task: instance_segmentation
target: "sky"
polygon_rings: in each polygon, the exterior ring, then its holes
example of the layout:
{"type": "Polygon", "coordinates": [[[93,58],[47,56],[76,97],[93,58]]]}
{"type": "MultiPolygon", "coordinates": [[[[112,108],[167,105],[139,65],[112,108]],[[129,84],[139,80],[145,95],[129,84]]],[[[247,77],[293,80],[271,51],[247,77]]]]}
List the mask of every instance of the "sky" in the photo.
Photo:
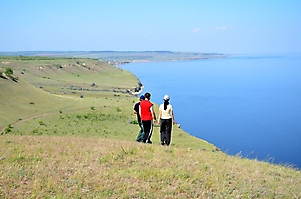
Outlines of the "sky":
{"type": "Polygon", "coordinates": [[[245,0],[150,0],[47,0],[1,0],[0,7],[0,51],[95,51],[118,50],[164,50],[186,52],[193,52],[238,54],[253,53],[301,53],[301,0],[245,0]]]}

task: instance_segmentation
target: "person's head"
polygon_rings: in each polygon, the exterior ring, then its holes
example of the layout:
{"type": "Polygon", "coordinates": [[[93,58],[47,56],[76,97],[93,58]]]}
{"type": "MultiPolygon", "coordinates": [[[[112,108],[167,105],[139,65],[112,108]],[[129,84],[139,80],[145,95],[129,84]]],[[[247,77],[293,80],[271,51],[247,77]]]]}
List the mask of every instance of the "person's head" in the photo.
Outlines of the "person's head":
{"type": "Polygon", "coordinates": [[[168,103],[169,105],[169,99],[170,99],[168,95],[166,95],[163,97],[164,101],[164,110],[168,109],[167,108],[168,103]]]}
{"type": "Polygon", "coordinates": [[[165,95],[163,99],[165,100],[163,101],[169,101],[169,99],[170,99],[168,95],[165,95]]]}
{"type": "Polygon", "coordinates": [[[145,99],[144,95],[141,95],[140,97],[140,101],[144,100],[145,99]]]}
{"type": "Polygon", "coordinates": [[[146,99],[150,100],[151,94],[147,92],[147,94],[146,92],[144,96],[145,98],[146,99]]]}

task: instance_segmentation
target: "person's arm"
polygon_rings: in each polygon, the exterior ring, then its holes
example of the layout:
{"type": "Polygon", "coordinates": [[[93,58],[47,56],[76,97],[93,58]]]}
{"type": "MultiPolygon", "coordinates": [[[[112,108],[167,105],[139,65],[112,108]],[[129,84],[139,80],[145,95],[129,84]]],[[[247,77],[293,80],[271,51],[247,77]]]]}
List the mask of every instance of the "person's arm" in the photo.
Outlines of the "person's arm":
{"type": "Polygon", "coordinates": [[[173,123],[174,124],[176,124],[174,117],[173,110],[171,110],[171,115],[173,123]]]}
{"type": "Polygon", "coordinates": [[[157,120],[155,112],[153,106],[151,106],[151,111],[154,122],[155,124],[157,121],[157,120]]]}
{"type": "Polygon", "coordinates": [[[141,118],[141,108],[139,104],[139,114],[141,118]]]}
{"type": "Polygon", "coordinates": [[[159,108],[159,113],[158,124],[160,124],[160,119],[162,116],[162,111],[160,106],[159,108]]]}
{"type": "Polygon", "coordinates": [[[170,115],[172,118],[173,125],[174,124],[176,124],[174,117],[173,109],[171,105],[170,104],[171,108],[170,111],[170,115]]]}
{"type": "Polygon", "coordinates": [[[140,108],[139,104],[135,104],[134,106],[133,113],[135,114],[139,113],[136,111],[139,111],[139,106],[140,108]]]}

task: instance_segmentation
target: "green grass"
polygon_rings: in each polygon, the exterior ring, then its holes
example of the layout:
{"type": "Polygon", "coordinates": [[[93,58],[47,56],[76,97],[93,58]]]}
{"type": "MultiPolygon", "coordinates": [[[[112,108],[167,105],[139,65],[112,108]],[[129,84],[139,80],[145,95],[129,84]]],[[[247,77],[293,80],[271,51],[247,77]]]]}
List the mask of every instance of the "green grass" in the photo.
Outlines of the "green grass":
{"type": "Polygon", "coordinates": [[[64,59],[42,60],[38,59],[28,60],[22,60],[18,57],[7,57],[0,59],[0,69],[11,68],[14,70],[14,75],[19,78],[18,83],[6,79],[0,78],[0,101],[1,105],[0,116],[0,128],[24,118],[42,114],[49,114],[58,110],[77,109],[89,106],[93,105],[94,101],[98,101],[102,104],[102,99],[110,98],[121,93],[127,93],[127,91],[139,87],[139,80],[128,71],[124,71],[103,62],[92,59],[64,59]],[[93,82],[95,86],[91,86],[93,82]],[[92,102],[89,98],[93,98],[92,102]],[[55,66],[62,66],[62,68],[55,66]],[[86,69],[93,68],[93,70],[86,69]]]}
{"type": "Polygon", "coordinates": [[[133,105],[139,100],[134,96],[122,91],[139,86],[139,80],[128,72],[120,70],[113,66],[92,59],[38,58],[20,60],[15,57],[6,57],[0,61],[0,72],[9,67],[14,68],[14,75],[18,77],[18,82],[0,78],[0,128],[1,132],[0,141],[0,198],[301,198],[301,172],[289,166],[279,165],[244,158],[237,156],[230,156],[220,151],[214,145],[190,135],[174,125],[172,136],[172,144],[168,147],[161,146],[159,139],[159,128],[155,126],[152,138],[153,144],[148,145],[135,142],[140,126],[131,122],[137,118],[133,113],[133,105]],[[107,91],[91,91],[67,90],[69,85],[87,86],[90,81],[107,91]],[[45,66],[50,64],[59,68],[39,70],[37,66],[45,66]],[[86,63],[85,67],[75,66],[79,62],[86,63]],[[85,68],[96,67],[94,71],[85,68]],[[58,67],[70,64],[70,67],[58,67]],[[118,92],[112,90],[119,88],[118,92]]]}
{"type": "Polygon", "coordinates": [[[5,135],[0,138],[0,145],[2,149],[2,154],[0,162],[1,172],[1,185],[0,194],[2,198],[117,198],[300,198],[301,172],[293,169],[254,160],[243,159],[238,157],[229,156],[220,152],[205,151],[197,148],[179,147],[164,147],[157,144],[149,145],[118,139],[95,137],[69,136],[19,136],[5,135]]]}

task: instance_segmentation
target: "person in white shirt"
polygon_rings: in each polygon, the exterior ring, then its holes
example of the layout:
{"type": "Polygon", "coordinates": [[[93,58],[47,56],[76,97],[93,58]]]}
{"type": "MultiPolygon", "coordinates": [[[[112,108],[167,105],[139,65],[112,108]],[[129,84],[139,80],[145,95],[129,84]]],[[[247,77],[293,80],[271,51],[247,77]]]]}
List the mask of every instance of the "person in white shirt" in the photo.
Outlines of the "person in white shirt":
{"type": "Polygon", "coordinates": [[[164,103],[159,106],[159,120],[158,124],[160,125],[160,135],[161,145],[165,145],[169,146],[171,142],[171,136],[172,128],[172,124],[176,124],[175,120],[174,119],[173,109],[171,104],[169,102],[170,99],[168,95],[165,95],[163,99],[164,99],[164,103]]]}

